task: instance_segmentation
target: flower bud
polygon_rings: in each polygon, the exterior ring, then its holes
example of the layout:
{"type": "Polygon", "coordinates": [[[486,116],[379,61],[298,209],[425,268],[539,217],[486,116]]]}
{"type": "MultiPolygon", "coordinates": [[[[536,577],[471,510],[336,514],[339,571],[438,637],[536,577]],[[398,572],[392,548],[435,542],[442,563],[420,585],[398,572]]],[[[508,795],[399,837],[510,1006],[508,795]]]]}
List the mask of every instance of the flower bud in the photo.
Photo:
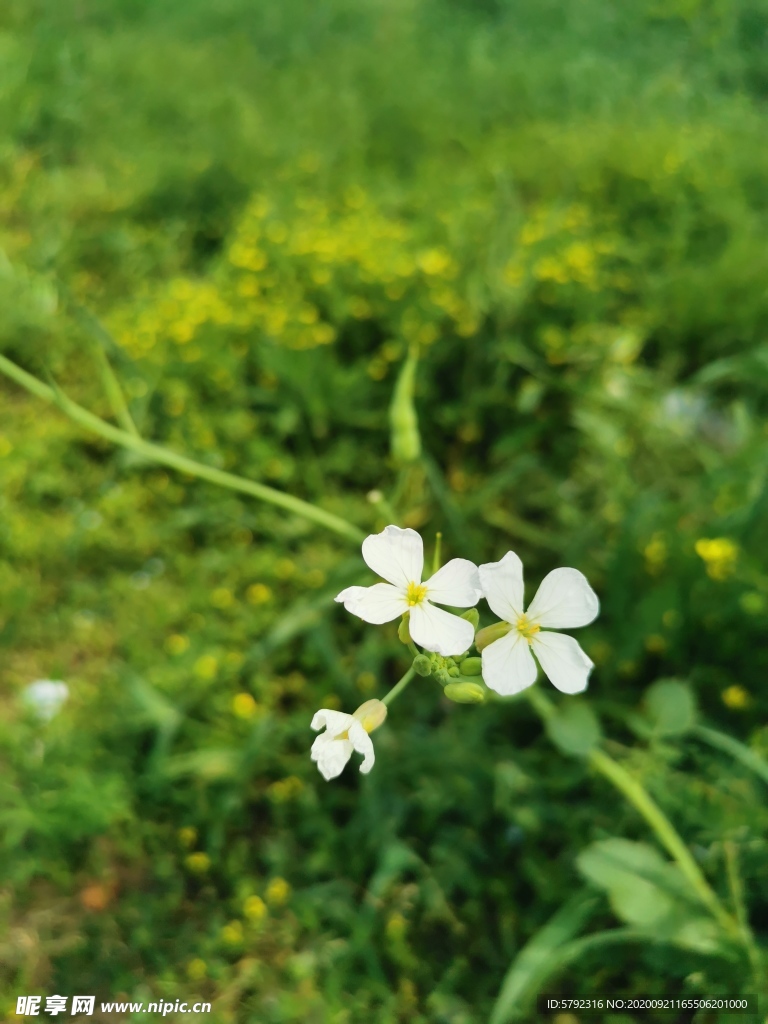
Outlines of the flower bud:
{"type": "Polygon", "coordinates": [[[475,637],[475,645],[478,651],[481,651],[495,641],[507,635],[513,627],[505,621],[500,621],[478,631],[475,637]]]}
{"type": "Polygon", "coordinates": [[[478,704],[485,702],[485,690],[479,685],[475,683],[460,683],[452,682],[445,686],[444,695],[453,702],[468,704],[478,704]]]}
{"type": "Polygon", "coordinates": [[[469,608],[459,616],[472,624],[476,632],[479,624],[479,611],[475,608],[469,608]]]}
{"type": "Polygon", "coordinates": [[[447,669],[443,667],[438,667],[433,670],[434,676],[441,685],[445,686],[451,682],[451,677],[449,674],[447,669]]]}
{"type": "Polygon", "coordinates": [[[402,617],[398,627],[398,636],[401,642],[406,645],[410,644],[412,641],[409,629],[409,617],[407,614],[402,617]]]}
{"type": "Polygon", "coordinates": [[[459,669],[457,666],[453,665],[447,669],[449,676],[453,677],[457,677],[461,674],[459,669]]]}
{"type": "Polygon", "coordinates": [[[359,720],[366,732],[371,733],[383,723],[387,716],[387,707],[383,702],[377,699],[372,699],[365,702],[354,712],[353,717],[359,720]]]}
{"type": "Polygon", "coordinates": [[[461,674],[465,676],[477,676],[481,675],[482,669],[482,659],[479,657],[470,657],[463,660],[460,665],[461,674]]]}
{"type": "Polygon", "coordinates": [[[414,659],[413,664],[413,668],[416,673],[421,676],[429,676],[432,672],[432,661],[427,655],[419,654],[414,659]]]}

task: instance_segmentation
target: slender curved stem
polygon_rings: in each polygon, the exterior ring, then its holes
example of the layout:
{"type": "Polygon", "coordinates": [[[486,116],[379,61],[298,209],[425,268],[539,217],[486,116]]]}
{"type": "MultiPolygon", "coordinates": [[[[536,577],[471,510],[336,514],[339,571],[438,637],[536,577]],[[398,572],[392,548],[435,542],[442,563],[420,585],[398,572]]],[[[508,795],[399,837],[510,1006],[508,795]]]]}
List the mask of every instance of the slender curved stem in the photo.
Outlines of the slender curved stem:
{"type": "Polygon", "coordinates": [[[398,682],[382,699],[382,703],[389,705],[407,686],[411,681],[415,674],[415,670],[411,666],[402,678],[398,682]]]}
{"type": "Polygon", "coordinates": [[[768,984],[762,969],[762,958],[749,923],[745,902],[743,885],[739,871],[737,845],[731,840],[726,840],[723,844],[729,886],[744,946],[748,956],[754,977],[759,986],[768,984]]]}
{"type": "Polygon", "coordinates": [[[351,523],[310,503],[270,487],[225,471],[211,467],[121,429],[105,421],[68,398],[60,391],[47,385],[0,354],[0,371],[37,397],[54,404],[79,425],[113,443],[136,452],[148,459],[231,490],[240,492],[270,503],[318,524],[359,545],[366,535],[351,523]]]}
{"type": "MultiPolygon", "coordinates": [[[[726,932],[733,938],[740,938],[739,924],[724,907],[706,879],[678,832],[641,783],[622,766],[598,747],[594,747],[586,755],[587,761],[620,791],[650,825],[659,840],[676,862],[701,901],[726,932]]],[[[556,708],[546,696],[534,686],[525,691],[531,703],[544,720],[556,714],[556,708]]]]}

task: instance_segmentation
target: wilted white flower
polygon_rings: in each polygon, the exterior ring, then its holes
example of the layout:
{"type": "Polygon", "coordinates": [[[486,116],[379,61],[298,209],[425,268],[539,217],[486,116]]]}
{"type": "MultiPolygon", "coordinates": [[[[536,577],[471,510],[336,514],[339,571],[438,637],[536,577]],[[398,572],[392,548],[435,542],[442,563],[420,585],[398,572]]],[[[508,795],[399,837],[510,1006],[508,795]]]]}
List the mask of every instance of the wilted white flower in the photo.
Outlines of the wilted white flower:
{"type": "Polygon", "coordinates": [[[575,694],[585,690],[593,664],[574,638],[548,630],[585,626],[595,619],[599,611],[599,601],[584,575],[574,568],[557,568],[544,578],[528,610],[524,611],[523,563],[511,550],[498,562],[480,565],[479,574],[485,597],[492,610],[503,620],[503,624],[482,629],[475,640],[482,653],[482,673],[487,686],[503,695],[516,694],[535,682],[537,671],[532,651],[552,683],[564,693],[575,694]],[[492,636],[501,637],[486,645],[483,640],[492,636]]]}
{"type": "Polygon", "coordinates": [[[28,685],[22,693],[22,699],[35,713],[42,721],[50,721],[59,711],[69,696],[69,688],[63,681],[39,680],[28,685]]]}
{"type": "Polygon", "coordinates": [[[368,734],[384,722],[387,712],[386,705],[381,701],[375,699],[364,702],[352,715],[329,709],[322,709],[316,712],[310,726],[315,730],[326,729],[314,740],[311,750],[311,759],[317,763],[320,772],[327,781],[335,778],[342,772],[355,750],[364,756],[359,770],[366,775],[374,765],[375,759],[373,744],[368,734]]]}
{"type": "Polygon", "coordinates": [[[451,656],[468,650],[474,638],[474,627],[466,620],[436,607],[432,602],[463,608],[474,606],[482,595],[476,566],[467,559],[452,559],[422,584],[424,562],[423,543],[420,535],[413,530],[389,525],[380,534],[368,536],[362,544],[363,557],[368,566],[387,581],[369,587],[353,586],[342,591],[334,600],[343,603],[347,610],[370,624],[384,624],[409,611],[409,629],[412,639],[423,648],[444,656],[451,656]]]}

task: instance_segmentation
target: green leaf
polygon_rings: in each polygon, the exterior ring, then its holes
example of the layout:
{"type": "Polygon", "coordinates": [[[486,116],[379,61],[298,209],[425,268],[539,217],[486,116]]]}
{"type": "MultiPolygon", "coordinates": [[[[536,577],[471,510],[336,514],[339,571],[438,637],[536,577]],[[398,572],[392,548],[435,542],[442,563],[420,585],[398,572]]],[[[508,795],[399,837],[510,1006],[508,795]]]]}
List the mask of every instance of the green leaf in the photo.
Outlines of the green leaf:
{"type": "Polygon", "coordinates": [[[620,838],[610,838],[593,843],[578,856],[576,861],[579,871],[596,886],[606,892],[616,915],[626,923],[640,927],[656,926],[682,909],[684,914],[688,913],[687,902],[696,902],[696,898],[676,866],[666,861],[657,849],[649,845],[620,838]]]}
{"type": "Polygon", "coordinates": [[[602,733],[598,718],[588,703],[577,698],[568,698],[545,723],[547,733],[552,742],[565,754],[573,756],[584,757],[601,741],[602,733]]]}
{"type": "Polygon", "coordinates": [[[500,992],[489,1019],[489,1024],[506,1024],[527,1015],[530,1006],[543,985],[561,967],[563,950],[586,923],[600,902],[584,891],[578,893],[569,901],[536,933],[516,956],[505,977],[500,992]]]}
{"type": "Polygon", "coordinates": [[[659,851],[649,845],[620,838],[610,838],[592,844],[577,857],[577,868],[588,880],[605,892],[617,917],[635,928],[646,941],[666,943],[702,954],[733,959],[735,954],[729,939],[714,920],[704,914],[696,895],[676,865],[666,861],[659,851]]]}
{"type": "Polygon", "coordinates": [[[685,733],[696,724],[696,705],[693,693],[689,685],[681,680],[671,679],[664,679],[656,682],[645,693],[645,704],[657,735],[679,735],[685,733]]]}
{"type": "Polygon", "coordinates": [[[758,753],[734,738],[717,730],[702,726],[697,726],[692,730],[695,736],[714,747],[729,754],[768,784],[768,763],[758,753]]]}

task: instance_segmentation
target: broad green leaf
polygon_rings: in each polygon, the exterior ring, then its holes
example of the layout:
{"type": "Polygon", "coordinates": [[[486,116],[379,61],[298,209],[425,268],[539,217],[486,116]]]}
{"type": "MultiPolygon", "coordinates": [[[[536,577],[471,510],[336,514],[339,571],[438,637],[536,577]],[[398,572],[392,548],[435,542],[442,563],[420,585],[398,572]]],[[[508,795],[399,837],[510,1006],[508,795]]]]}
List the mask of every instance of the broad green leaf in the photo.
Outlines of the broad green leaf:
{"type": "Polygon", "coordinates": [[[696,717],[696,707],[694,695],[689,685],[684,681],[673,679],[664,679],[656,682],[645,693],[645,702],[649,716],[654,726],[654,732],[658,735],[677,735],[685,733],[695,725],[696,717]]]}
{"type": "Polygon", "coordinates": [[[582,757],[587,755],[591,749],[599,743],[602,735],[599,720],[589,704],[577,698],[569,698],[560,705],[555,713],[546,720],[546,731],[552,742],[565,754],[582,757]]]}
{"type": "Polygon", "coordinates": [[[611,838],[593,843],[577,857],[577,867],[588,880],[606,892],[617,916],[629,924],[645,927],[658,923],[673,914],[681,902],[695,901],[695,897],[677,868],[665,860],[657,850],[649,845],[620,838],[611,838]]]}

